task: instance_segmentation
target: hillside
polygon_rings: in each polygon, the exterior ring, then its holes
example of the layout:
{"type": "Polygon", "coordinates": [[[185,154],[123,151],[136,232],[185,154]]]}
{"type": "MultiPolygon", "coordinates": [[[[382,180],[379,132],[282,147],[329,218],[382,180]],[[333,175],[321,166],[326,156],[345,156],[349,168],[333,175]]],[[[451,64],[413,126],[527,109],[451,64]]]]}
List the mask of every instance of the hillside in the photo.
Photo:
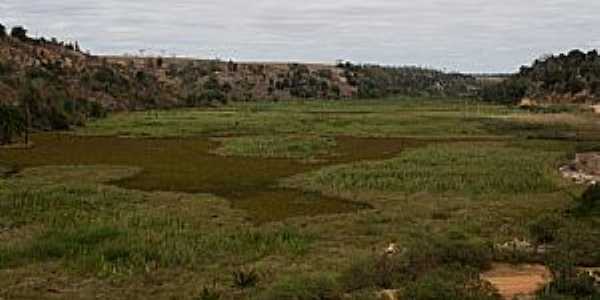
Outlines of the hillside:
{"type": "Polygon", "coordinates": [[[512,103],[516,103],[526,98],[531,102],[548,103],[600,103],[600,56],[596,50],[585,53],[579,50],[574,50],[566,54],[553,55],[537,60],[530,66],[522,66],[520,72],[499,83],[493,83],[484,88],[482,96],[485,99],[512,103]]]}
{"type": "Polygon", "coordinates": [[[448,74],[433,70],[411,67],[384,67],[372,65],[354,65],[347,63],[338,65],[283,63],[245,63],[179,58],[143,57],[103,57],[81,52],[78,44],[66,44],[55,39],[48,40],[44,38],[34,39],[27,36],[27,31],[21,27],[13,28],[11,35],[0,33],[0,102],[18,106],[26,104],[32,115],[34,127],[45,129],[64,129],[71,126],[84,123],[86,118],[101,116],[105,110],[134,110],[218,104],[234,101],[259,101],[268,100],[372,98],[394,95],[461,96],[472,94],[476,89],[477,82],[474,77],[458,74],[448,74]]]}

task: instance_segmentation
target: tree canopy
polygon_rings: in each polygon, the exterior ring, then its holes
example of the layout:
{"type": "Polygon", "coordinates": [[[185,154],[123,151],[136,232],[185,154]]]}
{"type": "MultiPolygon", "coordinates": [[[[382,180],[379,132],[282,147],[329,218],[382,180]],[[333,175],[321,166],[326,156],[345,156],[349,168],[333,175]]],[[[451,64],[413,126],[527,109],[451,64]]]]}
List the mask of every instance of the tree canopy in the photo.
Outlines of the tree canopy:
{"type": "Polygon", "coordinates": [[[0,144],[8,144],[12,142],[14,138],[21,135],[25,132],[26,128],[26,124],[25,119],[22,114],[20,110],[16,107],[8,105],[0,105],[0,144]]]}
{"type": "Polygon", "coordinates": [[[2,38],[6,37],[7,33],[6,32],[6,27],[2,24],[0,22],[0,38],[2,38]]]}
{"type": "Polygon", "coordinates": [[[13,27],[11,31],[11,36],[22,41],[24,41],[28,40],[27,34],[28,30],[21,26],[15,26],[17,27],[13,27]]]}

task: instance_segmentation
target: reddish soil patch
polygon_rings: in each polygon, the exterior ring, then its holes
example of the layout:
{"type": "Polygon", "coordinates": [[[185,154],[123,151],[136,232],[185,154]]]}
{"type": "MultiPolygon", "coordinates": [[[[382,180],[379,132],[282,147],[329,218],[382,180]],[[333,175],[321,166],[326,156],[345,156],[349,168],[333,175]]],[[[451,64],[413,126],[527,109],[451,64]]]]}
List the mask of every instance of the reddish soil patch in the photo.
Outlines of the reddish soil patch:
{"type": "Polygon", "coordinates": [[[488,281],[497,288],[504,299],[512,299],[516,296],[523,296],[532,295],[551,280],[551,275],[549,269],[542,265],[521,265],[495,264],[491,270],[482,274],[482,278],[488,281]]]}

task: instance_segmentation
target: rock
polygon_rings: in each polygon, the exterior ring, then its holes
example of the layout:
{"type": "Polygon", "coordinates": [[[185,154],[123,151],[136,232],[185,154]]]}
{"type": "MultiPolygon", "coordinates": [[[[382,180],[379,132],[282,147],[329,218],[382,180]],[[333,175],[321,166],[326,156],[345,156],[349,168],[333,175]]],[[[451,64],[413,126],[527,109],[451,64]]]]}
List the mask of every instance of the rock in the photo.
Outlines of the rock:
{"type": "Polygon", "coordinates": [[[600,268],[580,268],[579,271],[589,276],[594,279],[595,283],[598,285],[600,285],[600,268]]]}
{"type": "Polygon", "coordinates": [[[576,155],[575,161],[567,165],[560,168],[560,172],[562,173],[563,177],[568,178],[579,184],[587,184],[592,185],[600,182],[600,153],[594,152],[587,153],[580,153],[576,155]]]}
{"type": "Polygon", "coordinates": [[[535,252],[535,248],[529,241],[520,239],[518,238],[514,238],[513,240],[502,244],[497,245],[497,248],[504,250],[516,251],[531,252],[535,252]]]}
{"type": "Polygon", "coordinates": [[[394,243],[390,243],[388,247],[385,249],[384,253],[387,255],[391,255],[395,254],[399,252],[399,250],[398,246],[394,243]]]}
{"type": "Polygon", "coordinates": [[[389,290],[384,290],[377,292],[377,299],[384,300],[399,300],[400,298],[400,294],[401,294],[400,290],[387,289],[389,290]]]}
{"type": "Polygon", "coordinates": [[[539,106],[537,102],[534,100],[530,98],[526,97],[521,100],[518,106],[521,108],[532,108],[537,107],[539,106]]]}

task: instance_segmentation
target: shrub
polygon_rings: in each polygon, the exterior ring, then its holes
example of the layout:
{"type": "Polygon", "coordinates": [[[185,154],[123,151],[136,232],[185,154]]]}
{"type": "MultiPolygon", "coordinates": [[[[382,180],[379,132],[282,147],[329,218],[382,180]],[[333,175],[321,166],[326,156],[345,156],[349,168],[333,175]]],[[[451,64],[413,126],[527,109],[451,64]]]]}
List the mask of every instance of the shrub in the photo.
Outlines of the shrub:
{"type": "Polygon", "coordinates": [[[552,214],[546,214],[540,216],[534,220],[528,225],[529,235],[533,242],[537,245],[555,242],[558,234],[558,230],[563,226],[563,223],[559,216],[552,214]]]}
{"type": "Polygon", "coordinates": [[[366,289],[377,288],[387,289],[395,287],[399,285],[406,280],[406,269],[409,263],[402,256],[393,256],[389,257],[385,256],[383,257],[371,257],[358,259],[340,276],[340,283],[344,290],[349,291],[354,291],[366,289]]]}
{"type": "Polygon", "coordinates": [[[493,253],[491,245],[478,239],[471,239],[461,234],[448,234],[444,235],[433,235],[429,238],[417,241],[402,255],[391,256],[373,257],[357,261],[341,275],[340,280],[342,286],[345,290],[350,291],[373,288],[381,288],[385,289],[396,288],[404,284],[418,279],[432,271],[440,268],[454,266],[462,266],[469,267],[474,270],[482,270],[489,267],[493,253]]]}
{"type": "Polygon", "coordinates": [[[573,211],[580,216],[584,216],[595,215],[600,213],[600,184],[594,184],[587,188],[585,192],[578,198],[576,199],[577,203],[576,207],[573,211]]]}
{"type": "Polygon", "coordinates": [[[24,27],[20,26],[15,26],[17,27],[13,27],[11,31],[11,36],[22,41],[26,41],[30,38],[27,37],[27,31],[24,27]]]}
{"type": "Polygon", "coordinates": [[[410,270],[416,275],[429,269],[433,269],[441,266],[458,264],[464,266],[482,270],[486,269],[490,266],[493,255],[493,246],[488,242],[475,238],[471,238],[460,232],[451,232],[441,235],[430,235],[429,238],[417,241],[407,254],[410,259],[410,270]]]}
{"type": "Polygon", "coordinates": [[[409,284],[406,288],[404,298],[415,300],[436,300],[440,299],[449,300],[499,300],[501,298],[497,291],[488,283],[480,279],[476,270],[462,270],[458,268],[442,269],[430,273],[409,284]]]}
{"type": "Polygon", "coordinates": [[[19,109],[13,106],[5,105],[0,105],[0,144],[6,144],[11,143],[13,138],[21,135],[26,129],[26,123],[25,119],[23,115],[19,109]]]}

